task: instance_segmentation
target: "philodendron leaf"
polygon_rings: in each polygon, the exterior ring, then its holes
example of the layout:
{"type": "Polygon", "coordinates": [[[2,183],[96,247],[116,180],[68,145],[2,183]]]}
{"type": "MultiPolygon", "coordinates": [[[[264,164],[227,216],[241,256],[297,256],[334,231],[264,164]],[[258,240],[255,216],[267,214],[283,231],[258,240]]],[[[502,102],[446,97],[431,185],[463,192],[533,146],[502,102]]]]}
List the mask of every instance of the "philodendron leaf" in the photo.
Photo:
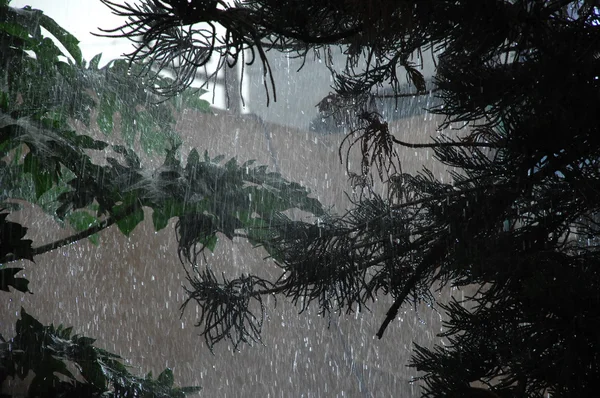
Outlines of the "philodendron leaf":
{"type": "Polygon", "coordinates": [[[83,60],[81,51],[79,47],[79,40],[59,25],[50,17],[40,12],[40,25],[53,35],[65,48],[73,58],[77,65],[82,65],[83,60]]]}

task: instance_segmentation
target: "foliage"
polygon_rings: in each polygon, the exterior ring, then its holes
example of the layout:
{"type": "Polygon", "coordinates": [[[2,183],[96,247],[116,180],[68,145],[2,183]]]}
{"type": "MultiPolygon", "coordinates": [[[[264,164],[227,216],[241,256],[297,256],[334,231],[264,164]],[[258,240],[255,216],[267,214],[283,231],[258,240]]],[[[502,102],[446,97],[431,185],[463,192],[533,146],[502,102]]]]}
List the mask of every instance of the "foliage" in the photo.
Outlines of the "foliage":
{"type": "MultiPolygon", "coordinates": [[[[4,4],[0,8],[0,50],[3,62],[0,68],[3,84],[0,89],[0,181],[2,185],[0,225],[0,290],[28,292],[28,280],[17,275],[23,269],[6,267],[4,263],[24,259],[32,261],[38,255],[85,238],[94,239],[99,232],[115,224],[127,236],[144,218],[144,209],[151,209],[153,225],[158,230],[166,227],[172,218],[176,218],[180,257],[196,268],[197,256],[206,248],[213,249],[220,235],[230,238],[240,234],[255,242],[262,229],[286,211],[297,209],[315,214],[324,213],[320,204],[305,188],[249,161],[240,165],[235,158],[223,163],[223,156],[211,158],[206,151],[202,158],[195,148],[188,154],[184,164],[178,150],[180,139],[172,131],[176,113],[188,109],[209,111],[208,103],[200,98],[197,90],[188,90],[163,102],[148,90],[146,84],[138,75],[148,65],[130,64],[124,60],[114,60],[99,69],[100,54],[87,63],[82,59],[77,40],[40,10],[11,8],[4,4]],[[24,237],[28,229],[8,219],[20,200],[40,206],[62,223],[68,222],[76,232],[72,236],[41,246],[24,237]],[[144,168],[135,148],[140,148],[151,154],[165,156],[162,165],[154,169],[144,168]],[[105,136],[101,139],[79,134],[75,129],[77,122],[89,127],[95,121],[105,136]],[[119,127],[123,144],[104,142],[119,127]],[[42,27],[68,51],[64,54],[52,38],[43,35],[42,27]],[[96,158],[106,158],[106,164],[97,164],[96,158]],[[117,114],[121,121],[120,127],[115,123],[117,114]]],[[[93,339],[71,334],[71,329],[42,325],[23,310],[14,339],[1,345],[2,381],[9,377],[24,377],[33,371],[34,377],[28,393],[32,397],[48,393],[54,396],[178,396],[197,391],[193,388],[174,388],[171,370],[164,371],[157,379],[133,377],[114,355],[93,346],[93,339]],[[79,376],[70,372],[68,362],[78,366],[79,376]]],[[[156,77],[151,83],[156,86],[171,84],[167,77],[156,77]]]]}
{"type": "MultiPolygon", "coordinates": [[[[3,63],[0,68],[4,83],[0,96],[2,143],[0,150],[2,161],[0,169],[4,191],[0,197],[3,202],[7,197],[22,199],[42,206],[51,213],[56,210],[55,197],[68,189],[67,183],[73,178],[69,165],[62,165],[66,161],[72,164],[82,158],[87,161],[87,152],[107,149],[107,143],[75,134],[74,120],[89,126],[93,114],[101,131],[108,136],[118,127],[121,132],[121,139],[129,149],[135,144],[149,153],[163,153],[181,140],[173,130],[175,119],[173,113],[187,108],[208,111],[208,102],[199,99],[198,90],[189,90],[168,101],[160,101],[150,94],[136,74],[143,67],[130,64],[124,60],[114,60],[99,69],[100,54],[87,63],[82,59],[77,40],[41,11],[26,7],[19,10],[3,6],[1,15],[0,36],[3,63]],[[41,34],[44,27],[68,52],[64,54],[52,39],[41,34]],[[120,127],[113,122],[117,114],[120,119],[120,127]],[[44,129],[39,136],[34,135],[40,128],[44,129]]],[[[70,216],[69,220],[76,229],[82,218],[70,216]]],[[[154,83],[165,85],[167,78],[158,78],[154,83]]]]}
{"type": "MultiPolygon", "coordinates": [[[[600,373],[600,349],[596,327],[600,320],[598,288],[600,284],[598,238],[600,167],[599,73],[600,12],[597,1],[581,0],[549,1],[526,0],[404,1],[379,0],[366,2],[353,0],[287,1],[257,0],[238,2],[160,0],[122,6],[103,0],[115,13],[129,17],[122,28],[109,31],[133,39],[137,46],[130,59],[160,61],[163,67],[171,67],[180,50],[188,57],[182,68],[190,70],[212,55],[234,54],[233,62],[244,62],[243,53],[250,47],[264,64],[265,76],[270,72],[264,50],[288,51],[304,57],[312,49],[329,61],[330,45],[341,46],[348,62],[342,71],[333,70],[335,91],[327,101],[331,115],[351,107],[358,120],[346,144],[361,151],[364,160],[354,177],[368,183],[372,167],[388,178],[388,196],[363,195],[344,216],[323,216],[317,224],[281,219],[256,240],[273,253],[284,274],[274,282],[246,276],[217,285],[212,274],[198,274],[197,296],[213,315],[206,315],[205,330],[228,334],[233,318],[251,322],[241,328],[252,331],[261,318],[246,317],[249,299],[279,292],[303,306],[315,301],[324,312],[345,308],[350,311],[385,293],[395,299],[377,335],[381,338],[403,303],[431,297],[429,291],[433,285],[474,286],[478,291],[463,302],[439,303],[446,313],[447,346],[431,349],[417,347],[411,365],[423,372],[424,397],[466,396],[473,393],[472,382],[486,384],[488,396],[565,397],[595,396],[600,373]],[[446,116],[441,129],[453,124],[466,127],[456,136],[439,135],[429,143],[405,143],[392,136],[385,121],[368,107],[384,83],[401,99],[398,73],[404,69],[417,94],[427,92],[425,81],[418,69],[419,60],[429,51],[436,61],[433,91],[440,104],[430,111],[446,116]],[[401,148],[433,148],[438,161],[455,168],[452,184],[439,182],[426,170],[416,175],[403,174],[394,153],[401,148]],[[196,38],[198,23],[221,24],[227,31],[222,41],[214,42],[210,34],[196,38]],[[227,297],[241,305],[226,308],[227,297]]],[[[190,84],[182,75],[163,94],[175,93],[190,84]]]]}
{"type": "Polygon", "coordinates": [[[16,335],[7,341],[0,335],[0,385],[9,377],[24,379],[32,372],[34,376],[28,388],[28,397],[128,397],[132,396],[150,398],[183,397],[201,390],[197,387],[185,387],[181,388],[173,386],[173,372],[166,368],[156,379],[150,374],[143,378],[132,375],[123,363],[121,357],[94,346],[95,339],[72,333],[72,328],[52,325],[44,326],[21,308],[21,319],[16,322],[16,335]]]}

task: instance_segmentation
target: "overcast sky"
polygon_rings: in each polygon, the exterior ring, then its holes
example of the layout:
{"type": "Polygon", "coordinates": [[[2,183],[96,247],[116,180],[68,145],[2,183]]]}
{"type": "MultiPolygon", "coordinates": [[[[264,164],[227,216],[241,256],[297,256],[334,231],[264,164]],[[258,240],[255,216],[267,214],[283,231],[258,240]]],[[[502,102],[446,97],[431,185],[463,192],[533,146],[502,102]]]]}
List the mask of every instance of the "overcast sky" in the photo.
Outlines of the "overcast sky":
{"type": "Polygon", "coordinates": [[[9,4],[14,7],[22,7],[29,5],[33,8],[42,10],[47,15],[54,19],[57,23],[74,35],[79,39],[84,58],[89,60],[98,53],[103,53],[103,64],[131,50],[131,45],[127,40],[121,39],[106,38],[93,36],[91,32],[99,32],[98,27],[107,28],[116,27],[123,23],[125,19],[112,14],[109,8],[105,6],[98,0],[14,0],[9,4]]]}

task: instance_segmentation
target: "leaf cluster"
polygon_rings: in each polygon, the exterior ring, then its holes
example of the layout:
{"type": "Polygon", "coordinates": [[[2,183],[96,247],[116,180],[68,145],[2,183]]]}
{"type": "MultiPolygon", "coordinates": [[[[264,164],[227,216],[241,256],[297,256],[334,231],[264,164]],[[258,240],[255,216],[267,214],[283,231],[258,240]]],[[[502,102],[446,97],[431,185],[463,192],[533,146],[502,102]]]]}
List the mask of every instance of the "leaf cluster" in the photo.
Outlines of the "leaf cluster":
{"type": "MultiPolygon", "coordinates": [[[[4,96],[0,118],[1,177],[5,188],[2,200],[22,199],[39,204],[61,221],[67,221],[78,233],[47,245],[32,248],[30,241],[22,239],[27,229],[18,224],[6,221],[3,212],[2,261],[26,259],[85,238],[97,240],[97,233],[114,224],[128,236],[145,217],[144,209],[150,209],[155,230],[165,229],[171,219],[175,219],[181,260],[192,267],[187,270],[190,283],[189,298],[204,306],[204,299],[210,299],[200,321],[208,324],[207,341],[215,342],[226,336],[237,344],[248,340],[246,333],[234,334],[254,320],[250,315],[232,318],[231,325],[214,332],[214,314],[224,313],[218,294],[204,294],[215,283],[209,270],[201,274],[198,268],[198,256],[206,248],[213,250],[220,234],[232,240],[236,236],[242,236],[260,245],[271,223],[285,212],[294,209],[318,215],[325,213],[322,206],[304,187],[249,161],[239,164],[235,158],[223,163],[223,155],[211,159],[206,151],[202,158],[196,149],[191,150],[184,164],[178,150],[178,139],[171,136],[162,164],[154,169],[144,168],[137,154],[130,146],[114,145],[75,132],[71,125],[73,119],[89,125],[92,108],[97,110],[96,120],[102,132],[109,135],[115,128],[114,119],[119,113],[124,141],[131,145],[136,133],[129,131],[135,126],[141,130],[141,143],[144,148],[144,135],[163,134],[161,128],[174,122],[173,111],[194,107],[205,112],[206,104],[191,89],[162,103],[148,102],[156,97],[147,90],[147,82],[137,76],[144,66],[116,60],[99,69],[100,54],[87,64],[78,57],[77,41],[57,25],[53,32],[74,45],[67,48],[74,61],[63,62],[58,58],[63,55],[52,40],[45,42],[57,50],[34,58],[28,55],[26,43],[37,45],[32,32],[23,29],[23,41],[16,40],[14,31],[4,27],[4,42],[12,46],[8,59],[19,57],[25,59],[23,76],[11,69],[3,70],[10,82],[4,96]],[[23,91],[25,81],[31,87],[39,70],[39,63],[46,63],[47,91],[42,84],[39,93],[23,91]],[[92,160],[101,150],[106,158],[105,165],[92,160]],[[83,101],[75,94],[84,96],[90,102],[83,101]]],[[[22,24],[19,15],[40,17],[43,22],[31,25],[37,29],[55,23],[38,10],[7,8],[4,14],[22,24]]],[[[26,290],[27,279],[15,277],[21,268],[2,269],[2,289],[26,290]]],[[[252,277],[241,285],[257,284],[265,288],[268,284],[252,277]]],[[[237,307],[242,311],[249,303],[241,295],[237,307]]],[[[154,85],[167,85],[167,77],[153,80],[154,85]]],[[[258,330],[250,326],[252,340],[258,336],[258,330]]],[[[227,291],[239,290],[237,279],[227,291]]]]}
{"type": "MultiPolygon", "coordinates": [[[[69,183],[86,184],[79,176],[88,172],[106,174],[92,163],[90,154],[107,149],[108,143],[75,133],[74,121],[80,122],[89,127],[92,115],[104,135],[111,135],[119,126],[126,149],[118,146],[112,147],[117,156],[138,144],[147,153],[163,153],[181,140],[173,130],[175,121],[174,112],[189,109],[209,111],[208,102],[198,99],[202,92],[189,90],[166,102],[161,102],[147,90],[145,82],[136,77],[141,65],[129,65],[125,60],[114,60],[99,68],[100,54],[87,63],[82,59],[77,39],[41,11],[27,7],[20,9],[2,6],[0,16],[0,48],[4,61],[0,68],[4,83],[0,93],[0,175],[4,189],[0,199],[5,207],[12,205],[6,199],[21,199],[39,205],[51,214],[57,212],[60,219],[66,218],[78,232],[99,224],[100,220],[88,212],[68,213],[71,201],[78,208],[90,203],[91,192],[80,192],[94,188],[81,188],[78,194],[69,193],[69,183]],[[121,126],[114,124],[118,115],[121,126]],[[65,52],[59,48],[58,43],[64,47],[65,52]],[[51,36],[43,35],[45,29],[51,36]]],[[[94,205],[103,214],[106,207],[114,206],[112,202],[94,205]]],[[[160,78],[154,84],[167,84],[168,78],[160,78]]]]}
{"type": "Polygon", "coordinates": [[[45,326],[21,308],[21,318],[17,321],[15,336],[7,341],[0,335],[0,385],[8,378],[18,378],[22,380],[29,376],[33,376],[28,388],[27,397],[40,397],[44,396],[61,397],[127,397],[132,396],[150,398],[183,397],[201,390],[197,387],[174,387],[173,372],[167,368],[155,379],[150,373],[145,377],[133,376],[122,362],[122,358],[94,345],[95,339],[71,333],[73,328],[53,325],[45,326]]]}

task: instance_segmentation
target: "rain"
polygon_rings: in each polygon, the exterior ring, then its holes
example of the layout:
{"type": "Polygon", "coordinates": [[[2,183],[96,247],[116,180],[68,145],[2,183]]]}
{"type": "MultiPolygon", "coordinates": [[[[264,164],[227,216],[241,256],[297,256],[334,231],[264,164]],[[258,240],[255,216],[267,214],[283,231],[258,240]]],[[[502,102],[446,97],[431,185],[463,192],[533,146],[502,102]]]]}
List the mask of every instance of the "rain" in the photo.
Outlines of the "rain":
{"type": "MultiPolygon", "coordinates": [[[[418,372],[408,366],[415,344],[427,347],[446,343],[438,335],[443,329],[439,307],[425,301],[403,306],[381,340],[375,336],[393,299],[382,294],[362,308],[322,316],[315,304],[305,309],[285,297],[268,296],[264,301],[266,317],[259,341],[235,347],[225,340],[209,348],[197,327],[200,309],[192,303],[180,311],[186,300],[186,270],[181,266],[174,218],[160,232],[155,230],[150,209],[144,209],[144,220],[126,237],[115,225],[97,234],[97,243],[85,239],[35,257],[35,262],[20,261],[34,294],[12,294],[0,313],[0,334],[11,337],[22,307],[44,324],[72,326],[76,332],[97,339],[98,346],[121,356],[137,375],[158,374],[165,368],[172,368],[177,386],[202,386],[201,397],[418,397],[422,392],[413,381],[418,372]]],[[[207,111],[185,109],[177,113],[174,129],[180,140],[180,158],[186,160],[193,148],[212,157],[223,155],[224,162],[234,157],[239,165],[251,160],[303,186],[329,210],[340,215],[352,207],[352,199],[364,194],[364,185],[353,183],[348,168],[361,167],[360,153],[350,149],[347,159],[340,160],[340,146],[350,130],[349,121],[337,121],[320,111],[318,104],[332,92],[332,76],[320,57],[308,57],[305,61],[284,53],[268,53],[278,100],[267,102],[262,66],[258,63],[221,72],[200,97],[211,104],[207,111]]],[[[444,118],[426,111],[440,102],[431,92],[436,55],[424,55],[421,69],[429,92],[396,100],[382,97],[370,105],[385,118],[393,136],[402,142],[424,143],[440,137],[455,137],[464,131],[454,124],[440,130],[444,118]]],[[[281,271],[265,250],[236,235],[232,240],[221,234],[213,251],[204,252],[215,274],[232,278],[253,273],[276,280],[281,271]]],[[[41,246],[64,238],[74,233],[36,206],[25,204],[22,211],[12,214],[10,218],[29,228],[27,237],[41,246]]],[[[436,180],[450,182],[452,170],[435,159],[431,148],[397,148],[397,154],[402,173],[418,174],[425,166],[436,180]]],[[[103,52],[102,64],[127,51],[126,41],[88,36],[81,44],[86,59],[103,52]]],[[[89,127],[75,120],[79,132],[115,144],[124,144],[121,115],[111,116],[112,136],[104,135],[102,121],[92,121],[89,127]]],[[[92,26],[70,28],[72,16],[45,1],[12,1],[13,8],[27,4],[43,10],[73,34],[92,26]]],[[[439,290],[431,289],[434,299],[447,303],[452,296],[464,300],[465,291],[447,286],[439,290]]],[[[139,156],[144,167],[155,167],[163,160],[140,149],[139,156]]],[[[380,194],[386,193],[386,181],[375,174],[372,189],[380,194]]],[[[23,384],[13,380],[8,387],[14,394],[23,394],[23,384]]],[[[93,21],[102,28],[118,25],[114,18],[93,21]]],[[[408,94],[413,89],[403,74],[398,78],[408,94]]],[[[334,53],[334,64],[343,69],[343,53],[334,53]]],[[[211,72],[198,71],[196,88],[211,72]]],[[[106,164],[106,159],[93,158],[99,164],[106,164]]],[[[392,89],[382,87],[383,95],[392,89]]],[[[539,163],[533,172],[544,167],[539,163]]]]}

